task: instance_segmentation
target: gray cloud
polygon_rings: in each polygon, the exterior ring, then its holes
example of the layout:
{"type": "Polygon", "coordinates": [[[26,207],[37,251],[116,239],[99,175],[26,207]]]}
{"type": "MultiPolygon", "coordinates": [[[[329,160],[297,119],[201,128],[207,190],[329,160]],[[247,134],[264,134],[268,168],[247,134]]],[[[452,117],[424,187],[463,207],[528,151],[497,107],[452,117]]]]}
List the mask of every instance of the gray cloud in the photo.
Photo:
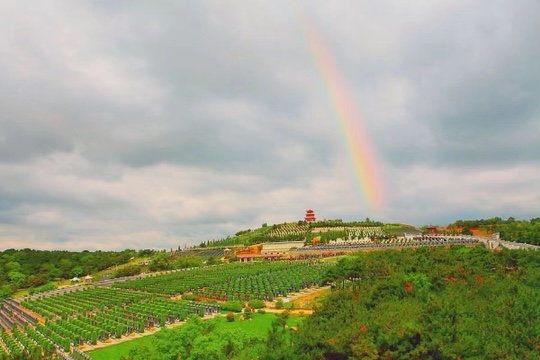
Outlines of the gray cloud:
{"type": "Polygon", "coordinates": [[[538,144],[540,140],[540,56],[538,4],[533,1],[516,3],[422,2],[414,4],[339,2],[276,2],[260,1],[238,4],[195,2],[130,3],[108,2],[37,4],[32,11],[14,2],[6,5],[0,17],[4,30],[0,36],[0,237],[3,247],[107,248],[144,247],[166,248],[229,235],[243,228],[299,219],[306,207],[314,207],[320,217],[352,219],[373,218],[418,224],[451,221],[457,218],[499,216],[534,217],[540,204],[538,144]],[[385,183],[385,205],[370,210],[352,168],[334,106],[301,27],[306,17],[311,20],[326,46],[363,121],[385,183]]]}

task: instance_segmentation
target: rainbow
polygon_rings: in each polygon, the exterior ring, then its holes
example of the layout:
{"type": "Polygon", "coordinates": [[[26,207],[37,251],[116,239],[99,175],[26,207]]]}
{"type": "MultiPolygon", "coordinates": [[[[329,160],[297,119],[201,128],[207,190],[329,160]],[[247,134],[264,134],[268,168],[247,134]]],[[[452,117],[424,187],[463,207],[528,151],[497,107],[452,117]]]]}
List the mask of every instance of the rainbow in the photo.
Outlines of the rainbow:
{"type": "Polygon", "coordinates": [[[300,16],[300,23],[311,53],[318,69],[338,119],[344,140],[345,149],[350,158],[351,170],[355,179],[358,183],[370,209],[379,209],[383,203],[383,190],[379,175],[378,163],[365,130],[362,126],[362,119],[358,114],[354,104],[350,97],[349,92],[321,36],[306,16],[300,16]]]}

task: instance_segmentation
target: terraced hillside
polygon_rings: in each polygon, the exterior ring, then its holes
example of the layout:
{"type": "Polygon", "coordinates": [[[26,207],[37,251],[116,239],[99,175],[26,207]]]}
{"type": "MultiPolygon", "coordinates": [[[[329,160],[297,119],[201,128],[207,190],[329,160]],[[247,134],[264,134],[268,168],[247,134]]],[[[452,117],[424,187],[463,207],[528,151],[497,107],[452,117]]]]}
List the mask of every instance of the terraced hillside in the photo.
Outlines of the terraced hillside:
{"type": "Polygon", "coordinates": [[[358,238],[381,239],[410,235],[411,236],[419,236],[422,232],[416,227],[411,225],[395,223],[384,224],[381,222],[368,220],[362,221],[356,221],[346,222],[339,220],[329,220],[313,222],[308,223],[303,221],[291,222],[270,225],[264,224],[259,228],[243,230],[236,233],[235,236],[222,239],[205,241],[199,245],[200,248],[223,249],[227,247],[242,246],[246,246],[268,242],[295,241],[305,241],[310,244],[315,238],[316,241],[325,243],[340,238],[358,238]]]}

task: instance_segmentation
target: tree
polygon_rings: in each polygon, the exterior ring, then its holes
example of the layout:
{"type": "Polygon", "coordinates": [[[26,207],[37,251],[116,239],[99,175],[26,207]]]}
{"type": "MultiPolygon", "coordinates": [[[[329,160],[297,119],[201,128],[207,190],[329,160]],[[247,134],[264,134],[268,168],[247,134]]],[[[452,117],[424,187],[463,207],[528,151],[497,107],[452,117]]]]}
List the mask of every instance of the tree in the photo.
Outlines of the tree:
{"type": "Polygon", "coordinates": [[[288,310],[282,313],[277,315],[276,319],[273,320],[270,331],[269,331],[266,343],[266,349],[262,358],[267,360],[296,358],[292,353],[290,333],[285,327],[289,315],[288,310]]]}
{"type": "Polygon", "coordinates": [[[68,258],[63,258],[58,262],[58,266],[59,268],[62,272],[62,277],[67,278],[69,278],[71,274],[71,270],[73,269],[73,262],[68,258]]]}
{"type": "Polygon", "coordinates": [[[3,285],[1,286],[0,287],[0,300],[7,298],[10,296],[13,290],[9,285],[3,285]]]}
{"type": "Polygon", "coordinates": [[[5,264],[5,267],[8,272],[11,271],[16,271],[20,272],[21,270],[21,266],[19,262],[14,261],[10,261],[5,264]]]}
{"type": "Polygon", "coordinates": [[[62,274],[62,270],[61,270],[57,267],[53,265],[52,265],[49,267],[48,274],[51,280],[52,279],[60,278],[62,274]]]}
{"type": "Polygon", "coordinates": [[[9,281],[16,286],[19,287],[23,284],[26,279],[26,276],[22,273],[18,271],[10,271],[8,274],[9,281]]]}
{"type": "Polygon", "coordinates": [[[80,266],[76,266],[71,270],[71,274],[75,277],[80,277],[83,272],[83,268],[80,266]]]}
{"type": "Polygon", "coordinates": [[[250,308],[248,307],[244,309],[244,317],[247,321],[248,320],[252,318],[252,312],[250,308]]]}

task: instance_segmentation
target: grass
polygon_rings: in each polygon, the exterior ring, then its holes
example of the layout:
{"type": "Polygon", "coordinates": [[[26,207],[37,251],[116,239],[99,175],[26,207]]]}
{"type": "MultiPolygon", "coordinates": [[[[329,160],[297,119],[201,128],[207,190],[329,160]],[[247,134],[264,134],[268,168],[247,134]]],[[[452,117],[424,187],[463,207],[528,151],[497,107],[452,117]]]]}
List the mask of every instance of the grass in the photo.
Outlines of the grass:
{"type": "Polygon", "coordinates": [[[25,296],[29,294],[27,289],[20,289],[11,295],[11,297],[16,298],[25,296]]]}
{"type": "Polygon", "coordinates": [[[287,325],[290,327],[296,327],[304,321],[307,316],[305,315],[290,315],[287,320],[287,325]]]}
{"type": "MultiPolygon", "coordinates": [[[[109,278],[113,278],[113,277],[117,271],[129,266],[134,266],[145,260],[149,260],[149,257],[135,257],[134,259],[130,259],[127,263],[120,263],[112,266],[108,268],[92,274],[94,281],[102,280],[106,274],[109,278]]],[[[146,273],[148,266],[141,266],[141,270],[146,273]]]]}
{"type": "MultiPolygon", "coordinates": [[[[24,289],[20,289],[11,295],[14,298],[22,297],[30,294],[27,288],[24,289]]],[[[60,280],[50,281],[50,283],[54,284],[57,288],[63,285],[68,285],[70,284],[70,280],[68,280],[62,279],[64,280],[60,280]]]]}
{"type": "Polygon", "coordinates": [[[266,336],[269,329],[270,329],[272,322],[275,318],[275,314],[269,313],[264,314],[256,313],[252,313],[252,320],[248,320],[240,321],[238,320],[241,315],[235,315],[235,321],[231,322],[227,322],[220,324],[220,325],[229,327],[233,329],[239,329],[255,333],[262,336],[266,336]]]}
{"type": "Polygon", "coordinates": [[[107,347],[91,351],[87,353],[93,360],[107,360],[118,359],[122,356],[126,356],[129,355],[130,350],[144,345],[149,345],[152,341],[153,335],[149,335],[143,337],[137,338],[132,340],[107,347]]]}
{"type": "MultiPolygon", "coordinates": [[[[94,360],[111,360],[118,359],[122,356],[127,356],[131,349],[150,344],[153,340],[154,334],[142,337],[107,347],[87,352],[88,355],[94,360]]],[[[239,329],[257,334],[266,338],[266,336],[276,315],[272,313],[261,314],[259,313],[252,313],[252,320],[239,321],[240,314],[236,314],[234,322],[220,322],[219,326],[229,327],[233,329],[239,329]]],[[[304,320],[305,316],[290,315],[287,322],[287,326],[296,326],[304,320]]]]}

